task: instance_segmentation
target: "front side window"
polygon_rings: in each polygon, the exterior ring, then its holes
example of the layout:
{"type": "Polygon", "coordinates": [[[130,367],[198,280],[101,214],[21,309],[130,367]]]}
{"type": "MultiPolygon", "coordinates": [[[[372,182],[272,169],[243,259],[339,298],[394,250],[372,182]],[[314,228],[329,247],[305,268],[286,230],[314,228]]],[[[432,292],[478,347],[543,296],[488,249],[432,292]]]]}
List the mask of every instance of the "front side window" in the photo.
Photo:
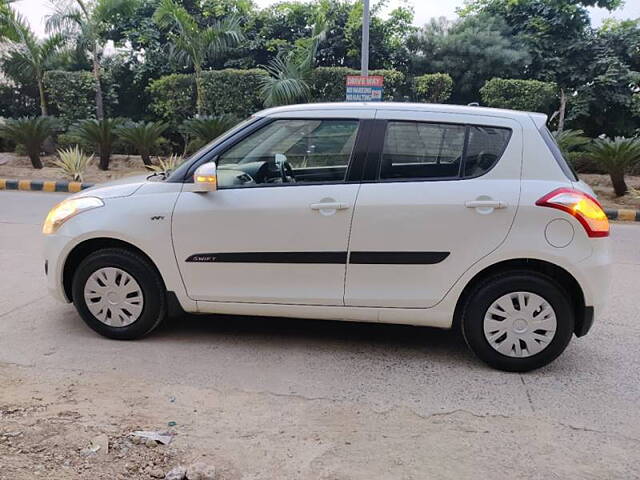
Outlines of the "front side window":
{"type": "Polygon", "coordinates": [[[221,187],[262,184],[337,182],[344,181],[358,130],[358,120],[322,119],[286,119],[274,121],[248,136],[221,155],[218,161],[219,183],[221,187]],[[238,183],[238,178],[246,180],[238,183]]]}
{"type": "Polygon", "coordinates": [[[494,166],[504,151],[510,138],[511,130],[507,128],[471,125],[400,121],[390,121],[387,125],[381,163],[380,180],[442,179],[471,178],[484,174],[494,166]]]}

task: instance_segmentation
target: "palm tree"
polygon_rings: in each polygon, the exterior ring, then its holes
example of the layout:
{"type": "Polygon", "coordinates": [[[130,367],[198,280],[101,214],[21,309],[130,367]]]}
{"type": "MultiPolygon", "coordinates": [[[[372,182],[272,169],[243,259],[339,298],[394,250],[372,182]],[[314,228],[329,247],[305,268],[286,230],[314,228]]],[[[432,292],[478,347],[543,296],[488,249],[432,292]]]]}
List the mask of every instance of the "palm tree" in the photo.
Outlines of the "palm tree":
{"type": "Polygon", "coordinates": [[[151,165],[150,155],[164,132],[168,128],[168,124],[164,122],[139,122],[135,123],[129,123],[119,127],[116,131],[117,136],[124,142],[134,147],[142,157],[144,165],[149,166],[151,165]]]}
{"type": "Polygon", "coordinates": [[[96,117],[101,121],[104,117],[103,96],[101,82],[101,64],[104,47],[102,37],[107,26],[132,13],[137,5],[139,0],[69,0],[61,1],[52,1],[54,13],[46,19],[47,32],[55,31],[66,37],[75,41],[77,45],[85,49],[90,55],[92,62],[92,70],[95,82],[96,117]]]}
{"type": "Polygon", "coordinates": [[[326,30],[326,21],[322,18],[318,18],[313,28],[312,36],[306,39],[293,50],[283,55],[276,56],[265,69],[268,74],[259,81],[264,104],[267,107],[306,102],[310,95],[310,88],[309,84],[319,43],[324,39],[326,30]]]}
{"type": "Polygon", "coordinates": [[[640,139],[636,138],[631,138],[615,137],[613,140],[609,139],[597,139],[588,147],[586,155],[591,159],[602,164],[609,173],[616,196],[622,196],[626,194],[628,190],[624,177],[627,170],[639,162],[640,162],[640,139]]]}
{"type": "Polygon", "coordinates": [[[198,115],[204,115],[204,93],[202,73],[203,66],[206,60],[217,58],[230,49],[238,45],[243,38],[240,28],[240,20],[235,17],[229,17],[223,20],[218,20],[205,28],[200,28],[196,20],[190,15],[186,9],[173,0],[161,0],[155,12],[153,17],[157,24],[168,31],[172,47],[171,54],[177,61],[190,64],[193,68],[195,73],[196,93],[196,107],[198,115]]]}
{"type": "Polygon", "coordinates": [[[99,156],[99,168],[102,170],[108,170],[112,149],[116,139],[116,130],[119,125],[119,121],[115,119],[104,119],[100,120],[92,119],[87,119],[76,123],[69,131],[69,135],[74,138],[78,139],[81,143],[93,146],[96,150],[99,156]]]}
{"type": "Polygon", "coordinates": [[[0,136],[24,147],[31,161],[33,168],[38,169],[44,168],[40,157],[40,153],[42,150],[42,146],[46,139],[52,134],[55,127],[55,120],[51,117],[41,116],[43,117],[24,117],[16,119],[6,119],[0,126],[0,136]]]}
{"type": "Polygon", "coordinates": [[[209,116],[197,117],[185,120],[179,129],[186,137],[190,141],[186,142],[185,151],[194,151],[199,149],[234,126],[238,121],[236,117],[229,115],[221,115],[219,116],[209,116]]]}
{"type": "Polygon", "coordinates": [[[39,93],[41,116],[47,116],[48,112],[44,86],[44,75],[51,60],[57,54],[60,47],[64,42],[64,38],[60,35],[54,35],[44,40],[38,39],[24,18],[11,10],[3,17],[5,28],[8,33],[8,38],[13,40],[8,42],[7,58],[5,62],[5,71],[10,77],[19,78],[32,78],[36,81],[39,93]]]}
{"type": "Polygon", "coordinates": [[[570,159],[573,153],[577,153],[584,147],[590,143],[590,139],[584,135],[583,130],[574,130],[568,129],[566,130],[559,130],[552,133],[553,136],[559,148],[566,159],[570,159]]]}

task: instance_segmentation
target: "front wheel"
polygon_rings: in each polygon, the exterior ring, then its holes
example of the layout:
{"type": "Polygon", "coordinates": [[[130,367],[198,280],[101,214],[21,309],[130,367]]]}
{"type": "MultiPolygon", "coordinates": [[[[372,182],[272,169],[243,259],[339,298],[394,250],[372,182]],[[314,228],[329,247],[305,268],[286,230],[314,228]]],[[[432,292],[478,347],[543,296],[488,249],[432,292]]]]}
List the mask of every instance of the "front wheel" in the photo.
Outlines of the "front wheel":
{"type": "Polygon", "coordinates": [[[105,337],[124,340],[139,338],[149,333],[160,324],[166,315],[165,287],[160,276],[154,267],[143,257],[126,249],[111,248],[94,252],[81,262],[74,275],[72,287],[73,301],[80,315],[88,326],[105,337]]]}
{"type": "Polygon", "coordinates": [[[574,331],[574,314],[569,297],[563,288],[550,277],[536,272],[524,271],[511,271],[490,277],[475,288],[470,294],[464,306],[462,316],[462,328],[464,337],[471,350],[484,362],[495,368],[507,371],[524,372],[539,368],[550,363],[562,353],[568,344],[574,331]]]}

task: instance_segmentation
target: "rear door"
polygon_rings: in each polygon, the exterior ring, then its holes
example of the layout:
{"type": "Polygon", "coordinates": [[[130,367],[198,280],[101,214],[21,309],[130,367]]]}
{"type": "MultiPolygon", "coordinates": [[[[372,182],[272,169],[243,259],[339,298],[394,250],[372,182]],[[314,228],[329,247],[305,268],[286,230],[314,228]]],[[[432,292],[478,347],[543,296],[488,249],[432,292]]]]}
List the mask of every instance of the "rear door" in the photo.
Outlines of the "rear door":
{"type": "Polygon", "coordinates": [[[359,192],[351,230],[345,294],[345,305],[357,306],[400,307],[430,307],[439,302],[465,270],[500,246],[507,236],[518,207],[522,156],[522,129],[518,122],[508,118],[422,112],[381,110],[376,114],[378,134],[373,135],[365,169],[369,182],[364,182],[359,192]]]}

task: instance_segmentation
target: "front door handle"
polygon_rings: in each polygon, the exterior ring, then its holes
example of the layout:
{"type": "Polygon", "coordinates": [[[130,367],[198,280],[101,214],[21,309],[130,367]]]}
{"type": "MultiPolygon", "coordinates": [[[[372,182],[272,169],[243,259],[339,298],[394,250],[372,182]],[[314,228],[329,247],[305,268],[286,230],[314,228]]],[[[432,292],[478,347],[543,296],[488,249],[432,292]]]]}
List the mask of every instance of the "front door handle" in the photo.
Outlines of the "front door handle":
{"type": "Polygon", "coordinates": [[[507,207],[507,204],[504,202],[496,200],[473,200],[471,201],[466,201],[464,205],[468,208],[501,209],[507,207]]]}
{"type": "Polygon", "coordinates": [[[343,210],[349,208],[349,204],[340,202],[323,202],[321,203],[315,203],[310,205],[311,210],[343,210]]]}

